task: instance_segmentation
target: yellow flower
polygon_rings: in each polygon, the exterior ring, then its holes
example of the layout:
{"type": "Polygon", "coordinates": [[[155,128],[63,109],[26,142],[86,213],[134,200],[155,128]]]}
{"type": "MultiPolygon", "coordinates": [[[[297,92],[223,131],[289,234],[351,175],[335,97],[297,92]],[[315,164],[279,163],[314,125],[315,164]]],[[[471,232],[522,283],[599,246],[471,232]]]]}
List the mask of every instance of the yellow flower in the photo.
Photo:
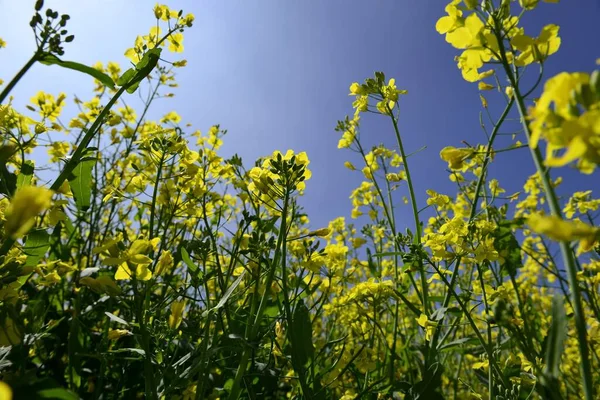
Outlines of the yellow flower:
{"type": "MultiPolygon", "coordinates": [[[[111,251],[111,257],[104,258],[103,263],[110,266],[119,266],[115,275],[115,280],[122,280],[131,279],[133,275],[132,267],[135,266],[135,278],[141,280],[149,280],[152,276],[152,272],[148,269],[148,265],[152,263],[152,259],[144,254],[152,251],[152,245],[151,241],[143,239],[136,239],[131,245],[129,249],[121,252],[116,256],[114,254],[115,250],[113,246],[109,251],[111,251]]],[[[98,250],[94,252],[101,252],[102,248],[98,250]]]]}
{"type": "Polygon", "coordinates": [[[600,100],[594,100],[591,87],[590,75],[585,73],[561,73],[548,80],[544,86],[544,91],[530,114],[532,119],[531,126],[532,133],[530,143],[531,147],[536,147],[540,138],[546,139],[548,143],[546,161],[546,165],[553,167],[563,166],[578,159],[578,168],[585,173],[591,173],[600,161],[600,100]],[[579,102],[584,111],[578,111],[579,102]],[[565,152],[558,153],[561,149],[565,152]]]}
{"type": "Polygon", "coordinates": [[[352,171],[356,170],[356,168],[351,162],[347,161],[345,163],[344,161],[344,166],[350,170],[352,170],[352,171]]]}
{"type": "Polygon", "coordinates": [[[551,239],[557,241],[579,241],[580,245],[577,252],[578,254],[592,250],[600,239],[600,227],[594,227],[577,220],[571,221],[564,220],[555,216],[549,216],[538,214],[533,214],[528,218],[527,222],[532,231],[548,236],[551,239]]]}
{"type": "Polygon", "coordinates": [[[169,51],[176,52],[174,53],[179,53],[183,52],[184,48],[183,43],[182,45],[183,39],[183,34],[181,33],[172,33],[167,39],[170,43],[169,47],[169,51]]]}
{"type": "Polygon", "coordinates": [[[436,24],[436,29],[438,33],[443,34],[450,32],[459,27],[463,24],[462,11],[456,6],[461,0],[454,0],[444,8],[448,15],[440,18],[436,24]]]}
{"type": "MultiPolygon", "coordinates": [[[[4,382],[0,380],[0,399],[7,400],[12,400],[13,396],[12,395],[12,390],[10,386],[4,382]]],[[[2,47],[2,41],[0,38],[0,47],[2,47]]]]}
{"type": "Polygon", "coordinates": [[[540,34],[536,39],[523,34],[516,34],[511,40],[512,46],[521,52],[515,60],[515,66],[525,66],[535,62],[540,62],[544,60],[549,56],[557,52],[562,41],[558,35],[559,27],[553,24],[550,24],[543,27],[540,34]]]}
{"type": "Polygon", "coordinates": [[[108,335],[107,336],[109,340],[117,340],[122,337],[127,335],[131,335],[131,332],[127,330],[123,329],[109,329],[108,335]]]}
{"type": "Polygon", "coordinates": [[[48,154],[50,155],[50,162],[56,162],[63,158],[68,154],[70,149],[70,145],[68,142],[54,141],[48,150],[48,154]]]}
{"type": "Polygon", "coordinates": [[[6,220],[5,223],[5,232],[15,240],[25,235],[33,226],[35,222],[35,217],[50,207],[53,192],[43,187],[31,186],[24,186],[17,190],[12,200],[5,213],[6,220]]]}
{"type": "Polygon", "coordinates": [[[365,93],[364,89],[362,87],[359,83],[355,82],[351,84],[350,89],[350,94],[348,95],[364,95],[365,93]]]}
{"type": "Polygon", "coordinates": [[[88,276],[84,277],[79,280],[80,285],[88,287],[98,294],[107,294],[111,296],[117,295],[121,293],[121,289],[117,286],[113,279],[106,275],[102,275],[97,278],[93,278],[88,276]]]}
{"type": "Polygon", "coordinates": [[[450,169],[457,170],[462,169],[466,160],[473,156],[474,152],[474,149],[468,148],[457,148],[450,146],[448,146],[441,150],[440,155],[441,159],[447,162],[450,169]]]}
{"type": "Polygon", "coordinates": [[[145,36],[143,36],[143,40],[146,42],[148,50],[149,49],[153,49],[156,45],[160,39],[161,33],[161,28],[157,26],[153,26],[150,30],[149,35],[145,36]]]}
{"type": "Polygon", "coordinates": [[[422,314],[417,318],[415,318],[415,319],[420,327],[421,326],[425,331],[425,335],[426,333],[425,339],[426,341],[430,341],[432,337],[434,328],[437,324],[438,323],[434,321],[430,321],[427,316],[428,315],[422,314]]]}
{"type": "Polygon", "coordinates": [[[492,90],[496,87],[494,85],[488,84],[484,82],[480,81],[478,84],[478,89],[482,91],[492,90]]]}
{"type": "Polygon", "coordinates": [[[171,313],[169,317],[168,324],[171,329],[177,329],[182,321],[186,303],[186,300],[180,301],[174,301],[171,305],[171,313]]]}
{"type": "Polygon", "coordinates": [[[65,104],[66,94],[64,93],[60,93],[56,100],[53,95],[46,93],[40,90],[36,95],[31,98],[32,103],[39,107],[39,112],[43,118],[47,118],[54,123],[58,117],[60,115],[65,104]]]}
{"type": "Polygon", "coordinates": [[[519,4],[522,8],[526,10],[530,10],[534,9],[537,5],[539,1],[540,0],[519,0],[519,4]]]}
{"type": "Polygon", "coordinates": [[[188,27],[192,27],[195,18],[194,14],[190,13],[179,19],[178,24],[180,25],[184,25],[188,27]]]}
{"type": "Polygon", "coordinates": [[[138,35],[136,38],[135,43],[133,48],[132,48],[127,49],[124,55],[128,58],[135,64],[136,64],[140,61],[142,57],[144,52],[143,49],[144,41],[142,37],[138,35]]]}
{"type": "Polygon", "coordinates": [[[505,93],[506,95],[509,99],[513,97],[514,93],[514,88],[511,86],[507,86],[505,89],[505,93]]]}
{"type": "Polygon", "coordinates": [[[168,272],[172,269],[174,264],[174,260],[170,251],[168,250],[163,250],[159,258],[159,260],[155,271],[157,275],[160,275],[164,273],[168,272]]]}
{"type": "Polygon", "coordinates": [[[169,122],[173,122],[171,123],[178,124],[180,121],[181,123],[181,117],[177,112],[173,111],[170,112],[164,115],[160,122],[164,123],[169,122]]]}
{"type": "Polygon", "coordinates": [[[464,49],[475,46],[481,46],[482,42],[482,36],[481,34],[484,27],[483,23],[479,18],[477,14],[473,13],[464,20],[464,26],[459,27],[446,34],[446,40],[453,46],[458,49],[464,49]]]}

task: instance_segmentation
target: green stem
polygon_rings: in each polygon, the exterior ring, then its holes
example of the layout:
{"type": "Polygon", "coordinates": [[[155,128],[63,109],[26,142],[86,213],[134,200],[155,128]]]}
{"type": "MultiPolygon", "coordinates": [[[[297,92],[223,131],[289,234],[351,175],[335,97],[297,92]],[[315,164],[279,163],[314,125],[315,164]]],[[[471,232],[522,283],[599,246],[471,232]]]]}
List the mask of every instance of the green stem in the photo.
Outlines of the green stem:
{"type": "MultiPolygon", "coordinates": [[[[155,211],[158,192],[159,184],[161,177],[162,170],[164,161],[164,152],[163,152],[159,161],[158,166],[156,180],[153,190],[153,194],[152,196],[150,212],[149,229],[149,235],[148,239],[152,241],[154,233],[154,222],[156,213],[155,211]]],[[[158,227],[155,232],[158,233],[158,227]]]]}
{"type": "Polygon", "coordinates": [[[87,147],[109,113],[112,106],[116,103],[118,99],[125,91],[127,87],[125,85],[119,89],[102,110],[90,128],[79,143],[78,143],[75,151],[65,165],[63,169],[50,188],[52,191],[57,191],[67,179],[78,164],[87,147]]]}
{"type": "MultiPolygon", "coordinates": [[[[141,336],[141,345],[144,352],[144,374],[145,394],[145,398],[151,400],[157,399],[156,390],[156,386],[154,383],[154,369],[152,363],[150,336],[146,323],[146,317],[144,308],[145,306],[145,298],[139,300],[139,303],[137,315],[137,319],[140,326],[141,336]]],[[[134,296],[135,300],[139,297],[139,293],[135,289],[134,296]]],[[[137,284],[134,280],[133,285],[137,284]]]]}
{"type": "MultiPolygon", "coordinates": [[[[587,329],[577,277],[577,269],[573,252],[568,242],[562,241],[559,245],[567,272],[570,289],[581,360],[580,370],[582,376],[585,399],[590,400],[594,399],[594,394],[587,336],[587,329]]],[[[517,106],[524,131],[529,141],[531,137],[531,131],[527,120],[528,116],[523,97],[520,92],[517,79],[508,61],[504,44],[500,37],[501,21],[494,20],[496,25],[494,31],[500,46],[501,63],[514,90],[517,106]]],[[[543,157],[539,148],[530,145],[529,148],[537,171],[540,176],[551,215],[563,219],[561,209],[549,175],[549,170],[544,166],[543,157]]]]}
{"type": "MultiPolygon", "coordinates": [[[[469,223],[474,219],[476,212],[481,191],[485,178],[488,165],[491,159],[493,144],[494,143],[500,128],[507,117],[514,103],[514,96],[506,106],[498,120],[494,126],[489,139],[484,160],[482,164],[481,173],[478,179],[468,221],[469,223]]],[[[452,294],[450,289],[453,289],[459,274],[459,270],[461,257],[457,257],[456,265],[452,273],[449,284],[449,289],[446,293],[442,306],[447,307],[450,301],[452,294]]],[[[432,339],[432,347],[436,348],[439,337],[439,330],[437,326],[434,329],[434,333],[432,339]]]]}
{"type": "MultiPolygon", "coordinates": [[[[75,151],[51,186],[50,189],[54,191],[58,191],[64,182],[67,179],[78,164],[87,147],[102,124],[102,123],[112,107],[117,101],[120,96],[124,93],[127,88],[128,87],[122,86],[103,109],[90,128],[79,143],[78,143],[75,151]]],[[[9,237],[5,239],[0,248],[0,256],[5,256],[15,243],[15,241],[9,237]]],[[[25,67],[18,73],[22,76],[26,71],[25,67]]],[[[4,96],[6,90],[1,94],[4,96]]],[[[18,77],[20,78],[18,74],[13,81],[18,77]]]]}
{"type": "MultiPolygon", "coordinates": [[[[394,116],[391,108],[387,104],[386,106],[388,113],[393,123],[394,131],[404,167],[409,193],[415,226],[415,235],[416,243],[418,246],[421,242],[422,231],[421,224],[419,219],[418,210],[414,188],[406,155],[400,133],[397,120],[394,116]]],[[[429,308],[428,289],[422,261],[419,260],[419,267],[422,290],[422,300],[425,314],[428,314],[429,308]]]]}
{"type": "MultiPolygon", "coordinates": [[[[251,343],[256,336],[260,327],[260,323],[267,304],[267,299],[269,295],[271,286],[275,276],[280,257],[285,257],[285,254],[282,254],[282,244],[285,240],[285,222],[282,222],[280,228],[275,252],[273,258],[273,262],[269,265],[270,269],[266,278],[264,292],[261,297],[257,312],[248,334],[247,341],[251,343]]],[[[243,351],[240,361],[228,399],[235,400],[239,398],[242,389],[241,384],[247,369],[253,349],[251,346],[246,346],[243,351]]],[[[286,221],[288,209],[287,197],[286,195],[281,214],[282,221],[286,221]]],[[[254,294],[259,295],[258,292],[254,294]]]]}
{"type": "Polygon", "coordinates": [[[15,76],[8,84],[0,94],[0,104],[2,104],[8,95],[20,80],[28,71],[39,58],[42,53],[39,48],[28,61],[15,76]]]}
{"type": "MultiPolygon", "coordinates": [[[[488,357],[489,363],[489,369],[493,368],[504,387],[508,389],[512,387],[508,382],[505,377],[502,370],[499,366],[497,362],[490,344],[486,342],[472,316],[471,315],[466,303],[463,302],[460,297],[453,288],[449,288],[450,293],[456,300],[463,313],[467,319],[473,331],[477,337],[485,351],[488,357]]],[[[441,271],[432,262],[431,264],[433,267],[440,276],[443,282],[449,287],[449,283],[441,271]]]]}

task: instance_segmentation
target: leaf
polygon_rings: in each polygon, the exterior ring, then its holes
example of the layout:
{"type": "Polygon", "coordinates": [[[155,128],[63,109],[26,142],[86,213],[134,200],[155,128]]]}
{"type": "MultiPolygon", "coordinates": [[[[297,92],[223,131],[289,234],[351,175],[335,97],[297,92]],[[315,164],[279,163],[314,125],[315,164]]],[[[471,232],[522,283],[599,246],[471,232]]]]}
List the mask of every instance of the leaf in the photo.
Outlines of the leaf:
{"type": "Polygon", "coordinates": [[[292,361],[294,365],[294,368],[306,368],[307,364],[313,360],[314,356],[314,348],[312,340],[312,324],[308,309],[302,300],[299,300],[294,310],[292,319],[293,323],[293,329],[291,333],[292,355],[292,361]]]}
{"type": "Polygon", "coordinates": [[[404,252],[383,252],[379,253],[376,253],[371,256],[379,258],[383,257],[396,256],[401,256],[407,254],[404,252]]]}
{"type": "Polygon", "coordinates": [[[246,270],[244,270],[227,290],[219,301],[216,306],[210,309],[203,312],[202,317],[206,317],[208,314],[218,310],[218,309],[222,308],[231,296],[236,288],[240,285],[244,276],[245,276],[246,270]]]}
{"type": "Polygon", "coordinates": [[[552,322],[547,336],[544,341],[545,343],[545,366],[540,378],[541,393],[543,398],[558,400],[562,400],[559,376],[560,378],[560,367],[561,359],[564,349],[564,342],[567,336],[567,318],[564,307],[564,300],[561,295],[556,294],[553,299],[552,312],[552,322]]]}
{"type": "Polygon", "coordinates": [[[438,347],[438,351],[442,351],[449,350],[455,347],[460,346],[462,351],[463,350],[465,345],[467,344],[471,344],[475,345],[480,343],[478,339],[476,338],[468,337],[464,337],[466,338],[461,338],[451,342],[443,344],[439,346],[438,347]]]}
{"type": "Polygon", "coordinates": [[[182,259],[188,268],[189,269],[193,272],[195,272],[198,268],[193,262],[190,257],[188,252],[187,251],[184,247],[181,247],[181,255],[182,259]]]}
{"type": "Polygon", "coordinates": [[[145,357],[145,353],[146,354],[144,350],[136,348],[123,348],[115,350],[109,352],[114,353],[132,352],[140,355],[144,357],[145,357]]]}
{"type": "Polygon", "coordinates": [[[32,180],[34,171],[34,164],[32,160],[27,160],[22,164],[20,172],[17,176],[16,181],[16,185],[17,189],[30,184],[32,180]]]}
{"type": "Polygon", "coordinates": [[[7,167],[6,164],[9,158],[14,154],[15,150],[14,146],[0,146],[0,192],[10,198],[13,194],[15,192],[17,179],[14,173],[10,172],[7,167]]]}
{"type": "Polygon", "coordinates": [[[96,158],[90,157],[83,157],[74,169],[72,175],[69,179],[69,184],[74,197],[76,205],[79,211],[86,211],[90,206],[92,186],[92,170],[97,160],[96,158]]]}
{"type": "Polygon", "coordinates": [[[513,228],[523,224],[519,218],[513,221],[505,220],[498,221],[496,229],[491,233],[494,238],[494,248],[498,253],[503,255],[504,260],[501,268],[503,272],[507,272],[511,276],[516,276],[517,270],[522,267],[522,262],[520,245],[512,231],[513,228]]]}
{"type": "Polygon", "coordinates": [[[78,400],[80,398],[76,394],[64,388],[53,388],[49,389],[45,389],[41,390],[36,393],[38,399],[74,400],[78,400]]]}
{"type": "Polygon", "coordinates": [[[114,83],[111,77],[104,73],[94,68],[85,65],[80,63],[69,61],[64,61],[52,54],[46,53],[38,60],[42,63],[46,65],[57,65],[61,67],[78,71],[91,76],[96,79],[109,88],[114,89],[115,87],[114,83]]]}
{"type": "Polygon", "coordinates": [[[43,256],[44,256],[50,245],[50,236],[46,230],[40,229],[38,230],[34,230],[29,232],[23,250],[27,257],[25,264],[25,266],[36,266],[43,256]]]}
{"type": "Polygon", "coordinates": [[[141,60],[137,64],[134,71],[135,75],[129,70],[124,73],[118,80],[123,84],[120,86],[126,87],[127,92],[131,94],[136,91],[141,81],[149,75],[158,63],[162,50],[161,48],[153,48],[145,53],[141,60]]]}
{"type": "Polygon", "coordinates": [[[548,376],[557,379],[560,374],[560,366],[561,358],[564,348],[562,347],[567,335],[567,323],[563,297],[557,294],[553,297],[552,314],[552,323],[548,335],[546,346],[546,353],[545,358],[546,364],[543,372],[548,376]]]}
{"type": "Polygon", "coordinates": [[[14,391],[13,396],[14,399],[43,399],[66,400],[78,400],[79,398],[76,394],[60,386],[57,382],[52,379],[48,378],[39,379],[33,378],[33,380],[24,381],[24,385],[15,385],[13,388],[14,391]]]}
{"type": "Polygon", "coordinates": [[[109,312],[105,312],[106,315],[113,321],[124,325],[129,326],[129,323],[123,319],[109,312]]]}
{"type": "Polygon", "coordinates": [[[118,78],[117,83],[118,86],[123,86],[127,84],[135,75],[136,74],[136,70],[134,68],[130,68],[126,71],[118,78]]]}

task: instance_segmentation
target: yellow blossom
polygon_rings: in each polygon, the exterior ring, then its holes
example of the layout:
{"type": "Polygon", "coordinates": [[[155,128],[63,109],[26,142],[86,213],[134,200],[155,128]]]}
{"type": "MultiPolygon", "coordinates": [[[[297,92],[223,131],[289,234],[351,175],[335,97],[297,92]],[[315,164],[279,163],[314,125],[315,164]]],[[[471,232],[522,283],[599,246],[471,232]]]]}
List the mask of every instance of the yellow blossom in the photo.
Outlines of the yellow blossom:
{"type": "Polygon", "coordinates": [[[5,213],[5,231],[14,239],[18,239],[27,233],[35,223],[35,217],[50,207],[53,192],[45,188],[34,186],[24,186],[17,190],[12,200],[5,213]]]}
{"type": "Polygon", "coordinates": [[[183,320],[183,316],[185,308],[186,303],[185,299],[180,301],[174,301],[171,305],[171,313],[168,320],[168,324],[171,329],[177,329],[183,320]]]}
{"type": "Polygon", "coordinates": [[[551,239],[557,241],[579,241],[580,245],[578,251],[580,253],[592,250],[600,239],[600,227],[594,227],[577,220],[571,221],[564,220],[558,217],[542,215],[537,213],[531,215],[527,221],[528,225],[534,232],[548,236],[551,239]]]}

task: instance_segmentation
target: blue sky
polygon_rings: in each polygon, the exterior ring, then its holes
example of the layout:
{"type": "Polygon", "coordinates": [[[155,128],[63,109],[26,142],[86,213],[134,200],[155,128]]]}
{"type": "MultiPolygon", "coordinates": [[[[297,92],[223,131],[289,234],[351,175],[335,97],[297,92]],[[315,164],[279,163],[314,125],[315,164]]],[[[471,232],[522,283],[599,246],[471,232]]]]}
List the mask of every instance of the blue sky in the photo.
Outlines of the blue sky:
{"type": "MultiPolygon", "coordinates": [[[[353,153],[336,149],[339,135],[334,129],[337,120],[352,112],[348,89],[350,83],[372,76],[374,71],[383,71],[410,93],[401,99],[401,130],[408,153],[427,145],[427,149],[409,159],[418,197],[424,206],[425,190],[431,188],[450,194],[455,193],[454,185],[447,180],[446,164],[439,159],[439,150],[448,145],[461,146],[462,139],[474,144],[487,141],[477,121],[481,106],[476,85],[463,81],[453,59],[457,52],[434,30],[435,22],[443,15],[446,1],[430,0],[413,1],[389,0],[358,1],[350,0],[316,0],[192,1],[168,1],[169,7],[195,13],[195,25],[185,33],[183,58],[188,59],[188,67],[179,70],[177,78],[181,86],[174,90],[176,98],[158,101],[150,111],[150,118],[157,118],[174,109],[196,129],[205,131],[214,123],[229,131],[222,153],[225,157],[237,152],[249,167],[257,157],[288,148],[309,153],[313,174],[302,201],[315,228],[338,216],[348,216],[351,208],[348,196],[362,179],[361,173],[349,171],[342,166],[345,160],[358,161],[353,153]]],[[[127,61],[123,54],[138,34],[146,34],[154,22],[152,11],[154,1],[130,0],[46,0],[46,6],[71,15],[68,28],[77,38],[66,47],[65,59],[91,64],[97,61],[116,61],[125,66],[127,61]]],[[[591,71],[600,49],[597,41],[600,2],[593,0],[564,0],[558,4],[542,4],[534,11],[526,14],[523,24],[528,34],[537,35],[544,24],[558,23],[563,42],[560,51],[546,64],[546,78],[562,71],[591,71]]],[[[28,24],[35,1],[0,0],[0,36],[8,42],[8,48],[0,50],[0,79],[9,80],[28,59],[34,48],[34,41],[28,24]]],[[[55,94],[62,91],[88,100],[93,85],[90,79],[55,67],[36,65],[14,92],[16,106],[22,108],[39,89],[55,94]]],[[[527,150],[499,154],[492,167],[493,174],[509,192],[516,191],[534,169],[527,150]]],[[[393,132],[388,121],[382,118],[366,119],[361,134],[368,146],[383,142],[393,146],[393,132]]],[[[596,176],[584,178],[566,168],[559,172],[572,178],[560,193],[572,188],[600,190],[596,176]]],[[[502,100],[498,94],[487,92],[492,115],[499,115],[502,100]]],[[[412,225],[408,206],[403,206],[398,219],[412,225]]],[[[508,135],[498,147],[512,143],[508,135]]]]}

